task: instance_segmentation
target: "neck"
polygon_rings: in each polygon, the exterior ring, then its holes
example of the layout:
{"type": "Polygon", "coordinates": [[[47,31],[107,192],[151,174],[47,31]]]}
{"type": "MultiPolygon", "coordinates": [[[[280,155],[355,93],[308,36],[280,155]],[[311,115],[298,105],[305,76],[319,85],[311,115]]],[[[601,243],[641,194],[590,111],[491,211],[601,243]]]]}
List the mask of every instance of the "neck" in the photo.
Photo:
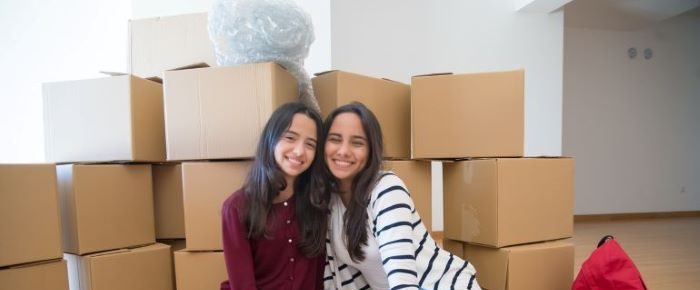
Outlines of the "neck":
{"type": "Polygon", "coordinates": [[[340,190],[339,194],[341,198],[341,200],[345,206],[348,206],[352,196],[352,192],[351,187],[352,189],[352,183],[349,181],[340,181],[340,190]]]}

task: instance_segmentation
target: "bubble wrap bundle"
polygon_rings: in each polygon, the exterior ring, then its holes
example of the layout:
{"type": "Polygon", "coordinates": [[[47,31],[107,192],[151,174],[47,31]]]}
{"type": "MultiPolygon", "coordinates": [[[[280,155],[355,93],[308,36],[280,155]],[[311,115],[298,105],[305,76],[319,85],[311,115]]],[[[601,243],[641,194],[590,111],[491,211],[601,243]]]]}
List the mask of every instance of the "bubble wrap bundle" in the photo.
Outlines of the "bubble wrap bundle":
{"type": "Polygon", "coordinates": [[[264,62],[275,62],[283,66],[297,79],[299,86],[300,99],[318,111],[319,107],[313,92],[310,77],[304,68],[304,60],[308,55],[309,49],[314,40],[314,32],[310,15],[301,8],[292,0],[216,0],[209,13],[208,25],[209,35],[215,50],[218,65],[222,66],[264,62]]]}

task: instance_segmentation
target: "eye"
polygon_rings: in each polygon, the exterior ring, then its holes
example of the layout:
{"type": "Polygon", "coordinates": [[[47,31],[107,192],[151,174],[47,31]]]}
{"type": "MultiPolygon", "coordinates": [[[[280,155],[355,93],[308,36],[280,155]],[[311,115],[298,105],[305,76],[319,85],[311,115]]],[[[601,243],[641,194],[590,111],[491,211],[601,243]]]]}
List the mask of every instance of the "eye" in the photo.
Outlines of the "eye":
{"type": "Polygon", "coordinates": [[[316,142],[310,141],[306,141],[308,142],[305,142],[306,147],[310,149],[316,149],[316,142]]]}
{"type": "Polygon", "coordinates": [[[296,140],[296,136],[295,136],[292,134],[286,134],[282,136],[285,141],[289,141],[292,142],[296,140]]]}
{"type": "Polygon", "coordinates": [[[328,137],[327,141],[333,143],[340,143],[341,141],[341,139],[339,137],[335,136],[331,136],[329,137],[328,137]]]}

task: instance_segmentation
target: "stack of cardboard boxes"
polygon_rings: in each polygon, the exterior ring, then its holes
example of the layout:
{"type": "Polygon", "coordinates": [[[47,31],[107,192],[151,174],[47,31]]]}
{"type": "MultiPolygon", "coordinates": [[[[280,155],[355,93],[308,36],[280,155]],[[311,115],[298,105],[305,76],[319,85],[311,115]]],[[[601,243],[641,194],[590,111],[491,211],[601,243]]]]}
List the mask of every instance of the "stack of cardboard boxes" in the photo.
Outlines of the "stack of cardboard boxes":
{"type": "Polygon", "coordinates": [[[444,247],[453,253],[470,261],[476,267],[479,284],[486,289],[569,289],[573,276],[573,244],[567,239],[573,235],[573,159],[561,157],[523,158],[524,130],[524,71],[500,72],[455,75],[443,74],[413,77],[411,91],[412,158],[443,159],[444,213],[444,247]]]}
{"type": "Polygon", "coordinates": [[[43,165],[18,165],[2,164],[0,168],[0,236],[0,285],[2,289],[25,290],[41,289],[58,290],[68,290],[68,283],[66,261],[62,259],[60,221],[55,166],[47,164],[43,165]]]}

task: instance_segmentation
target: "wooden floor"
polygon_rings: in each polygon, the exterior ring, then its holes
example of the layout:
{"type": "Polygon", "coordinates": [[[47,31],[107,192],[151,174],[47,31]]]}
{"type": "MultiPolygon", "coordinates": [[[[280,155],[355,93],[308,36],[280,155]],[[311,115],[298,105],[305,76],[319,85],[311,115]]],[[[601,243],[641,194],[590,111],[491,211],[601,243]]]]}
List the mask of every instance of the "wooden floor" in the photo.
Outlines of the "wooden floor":
{"type": "Polygon", "coordinates": [[[672,289],[677,290],[695,290],[700,289],[700,217],[689,217],[687,218],[664,218],[640,220],[604,221],[576,222],[574,226],[575,260],[575,277],[583,263],[593,250],[602,236],[609,234],[614,236],[638,267],[648,288],[652,290],[672,289]]]}

